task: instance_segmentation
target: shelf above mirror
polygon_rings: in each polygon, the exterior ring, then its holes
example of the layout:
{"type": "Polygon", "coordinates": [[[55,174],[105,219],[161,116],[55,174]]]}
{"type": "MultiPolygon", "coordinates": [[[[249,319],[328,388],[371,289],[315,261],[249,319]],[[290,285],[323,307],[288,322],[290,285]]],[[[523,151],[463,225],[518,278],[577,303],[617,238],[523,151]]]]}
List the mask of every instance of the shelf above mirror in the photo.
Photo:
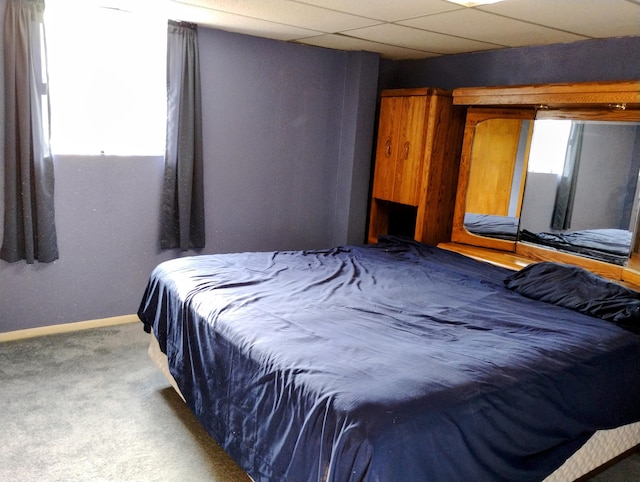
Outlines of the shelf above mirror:
{"type": "Polygon", "coordinates": [[[595,107],[623,110],[640,108],[640,81],[634,81],[547,84],[498,87],[475,87],[459,88],[454,90],[454,105],[483,106],[506,106],[562,109],[568,107],[580,109],[587,109],[595,107]]]}

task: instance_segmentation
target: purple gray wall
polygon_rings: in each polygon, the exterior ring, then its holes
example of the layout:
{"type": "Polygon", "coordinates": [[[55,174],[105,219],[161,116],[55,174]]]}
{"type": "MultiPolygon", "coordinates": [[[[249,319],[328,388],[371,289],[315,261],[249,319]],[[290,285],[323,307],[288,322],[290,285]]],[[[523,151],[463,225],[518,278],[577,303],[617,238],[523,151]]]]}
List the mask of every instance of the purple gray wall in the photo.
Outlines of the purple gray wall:
{"type": "MultiPolygon", "coordinates": [[[[430,86],[446,88],[474,85],[504,85],[524,83],[640,79],[640,63],[634,61],[640,48],[640,38],[617,39],[449,56],[420,61],[380,62],[374,54],[340,52],[273,41],[203,28],[199,30],[204,107],[207,246],[202,254],[250,250],[303,249],[364,241],[377,89],[430,86]]],[[[56,209],[60,259],[53,264],[0,263],[0,332],[63,323],[135,313],[150,271],[159,262],[181,254],[173,251],[160,252],[157,247],[162,158],[62,157],[56,159],[56,209]]],[[[0,13],[4,12],[6,0],[0,0],[0,13]]]]}
{"type": "MultiPolygon", "coordinates": [[[[375,54],[340,52],[200,28],[199,33],[203,106],[207,245],[202,254],[242,251],[321,248],[346,243],[360,243],[364,241],[379,59],[375,54]]],[[[56,215],[60,259],[51,264],[0,263],[0,332],[136,313],[150,270],[158,263],[182,253],[158,250],[159,203],[163,163],[160,157],[98,157],[58,156],[55,161],[56,187],[56,215]]],[[[5,1],[0,0],[0,8],[3,13],[5,1]]]]}
{"type": "Polygon", "coordinates": [[[487,86],[573,82],[629,80],[640,79],[640,64],[637,60],[640,52],[640,37],[624,37],[620,38],[590,40],[564,44],[506,49],[483,52],[438,57],[422,60],[394,61],[381,61],[380,89],[391,88],[438,87],[445,89],[453,89],[458,87],[487,86]]]}

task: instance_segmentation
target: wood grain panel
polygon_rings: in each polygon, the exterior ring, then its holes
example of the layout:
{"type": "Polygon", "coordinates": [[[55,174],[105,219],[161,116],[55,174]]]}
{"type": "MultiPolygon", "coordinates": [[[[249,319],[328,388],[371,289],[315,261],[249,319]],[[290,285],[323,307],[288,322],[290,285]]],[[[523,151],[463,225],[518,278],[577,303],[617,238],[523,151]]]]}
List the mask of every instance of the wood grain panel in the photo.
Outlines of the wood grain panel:
{"type": "Polygon", "coordinates": [[[462,142],[466,109],[453,106],[451,96],[439,95],[430,98],[425,143],[425,157],[422,182],[424,187],[421,192],[422,198],[418,207],[418,220],[415,238],[425,243],[434,245],[451,239],[456,189],[459,170],[459,159],[462,142]]]}
{"type": "Polygon", "coordinates": [[[486,119],[476,125],[471,155],[470,173],[466,199],[466,211],[471,213],[506,216],[509,214],[509,208],[513,178],[522,123],[520,119],[498,119],[486,119]]]}
{"type": "Polygon", "coordinates": [[[425,119],[427,104],[427,96],[415,97],[402,97],[402,119],[397,137],[396,166],[395,180],[392,201],[407,205],[418,206],[422,169],[423,150],[425,131],[425,119]]]}
{"type": "Polygon", "coordinates": [[[385,97],[381,99],[378,133],[375,161],[373,195],[377,198],[387,200],[393,200],[394,183],[396,167],[397,147],[402,111],[402,98],[396,97],[385,97]]]}
{"type": "Polygon", "coordinates": [[[455,105],[494,106],[503,105],[522,106],[528,105],[532,106],[541,105],[556,108],[567,106],[579,106],[586,109],[590,106],[614,104],[626,104],[627,108],[637,109],[640,105],[640,80],[613,82],[569,83],[531,85],[501,87],[463,88],[455,89],[453,93],[455,105]]]}

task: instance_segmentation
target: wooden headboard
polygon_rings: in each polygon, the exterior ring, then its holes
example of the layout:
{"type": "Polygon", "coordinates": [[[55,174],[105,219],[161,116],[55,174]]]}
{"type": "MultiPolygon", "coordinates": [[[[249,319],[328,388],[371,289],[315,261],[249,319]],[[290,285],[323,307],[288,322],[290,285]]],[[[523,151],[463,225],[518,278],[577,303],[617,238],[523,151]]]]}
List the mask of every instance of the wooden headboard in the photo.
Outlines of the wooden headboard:
{"type": "MultiPolygon", "coordinates": [[[[468,107],[461,155],[451,240],[439,246],[499,265],[517,269],[536,261],[554,261],[581,266],[605,277],[640,287],[640,256],[636,247],[624,266],[582,256],[514,239],[500,239],[474,234],[465,228],[464,219],[469,203],[474,203],[474,212],[481,212],[489,200],[500,205],[492,214],[506,214],[507,201],[500,199],[503,194],[500,185],[491,184],[498,177],[517,186],[517,176],[525,177],[534,119],[560,119],[640,123],[640,81],[549,84],[499,87],[460,88],[453,91],[453,104],[468,107]],[[475,175],[472,180],[472,158],[482,156],[485,151],[491,160],[483,167],[474,169],[490,174],[490,182],[475,175]],[[520,149],[525,168],[525,173],[514,171],[507,152],[513,152],[516,148],[520,149]],[[485,123],[481,129],[494,135],[484,136],[481,144],[478,127],[485,120],[496,120],[491,124],[485,123]],[[520,135],[520,144],[510,135],[520,135]],[[481,193],[483,184],[487,188],[485,193],[481,193]]],[[[520,214],[524,182],[519,185],[519,198],[510,207],[517,218],[520,214]]],[[[637,231],[637,219],[633,218],[631,231],[637,231]]]]}

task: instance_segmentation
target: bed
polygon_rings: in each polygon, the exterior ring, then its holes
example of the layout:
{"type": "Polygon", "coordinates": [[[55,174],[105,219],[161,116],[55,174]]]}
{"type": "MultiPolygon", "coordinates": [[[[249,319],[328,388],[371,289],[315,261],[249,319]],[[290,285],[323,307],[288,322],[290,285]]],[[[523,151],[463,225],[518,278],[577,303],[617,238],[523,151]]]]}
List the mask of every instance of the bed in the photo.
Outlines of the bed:
{"type": "Polygon", "coordinates": [[[571,310],[556,302],[532,299],[527,291],[541,281],[540,273],[516,279],[513,272],[430,246],[399,238],[386,238],[376,245],[347,246],[324,250],[224,254],[175,259],[161,264],[152,272],[138,315],[165,355],[171,378],[200,423],[255,481],[354,480],[541,480],[553,473],[596,432],[622,426],[631,427],[631,446],[640,442],[640,340],[635,317],[619,315],[640,306],[636,292],[615,293],[615,303],[571,310]],[[601,319],[590,315],[607,312],[601,319]]]}
{"type": "Polygon", "coordinates": [[[627,230],[619,229],[594,229],[555,233],[549,232],[536,233],[523,229],[520,233],[519,240],[539,244],[566,252],[573,253],[619,265],[623,265],[628,261],[631,247],[633,233],[627,230]]]}
{"type": "Polygon", "coordinates": [[[619,265],[623,265],[628,261],[632,240],[633,233],[627,230],[619,229],[593,229],[559,232],[535,232],[525,229],[519,230],[519,218],[515,217],[469,213],[465,213],[464,220],[464,228],[473,234],[512,241],[528,242],[570,253],[576,254],[619,265]]]}
{"type": "Polygon", "coordinates": [[[465,213],[464,218],[464,227],[470,232],[477,235],[493,237],[495,238],[515,241],[518,236],[519,218],[517,217],[470,213],[465,213]]]}

